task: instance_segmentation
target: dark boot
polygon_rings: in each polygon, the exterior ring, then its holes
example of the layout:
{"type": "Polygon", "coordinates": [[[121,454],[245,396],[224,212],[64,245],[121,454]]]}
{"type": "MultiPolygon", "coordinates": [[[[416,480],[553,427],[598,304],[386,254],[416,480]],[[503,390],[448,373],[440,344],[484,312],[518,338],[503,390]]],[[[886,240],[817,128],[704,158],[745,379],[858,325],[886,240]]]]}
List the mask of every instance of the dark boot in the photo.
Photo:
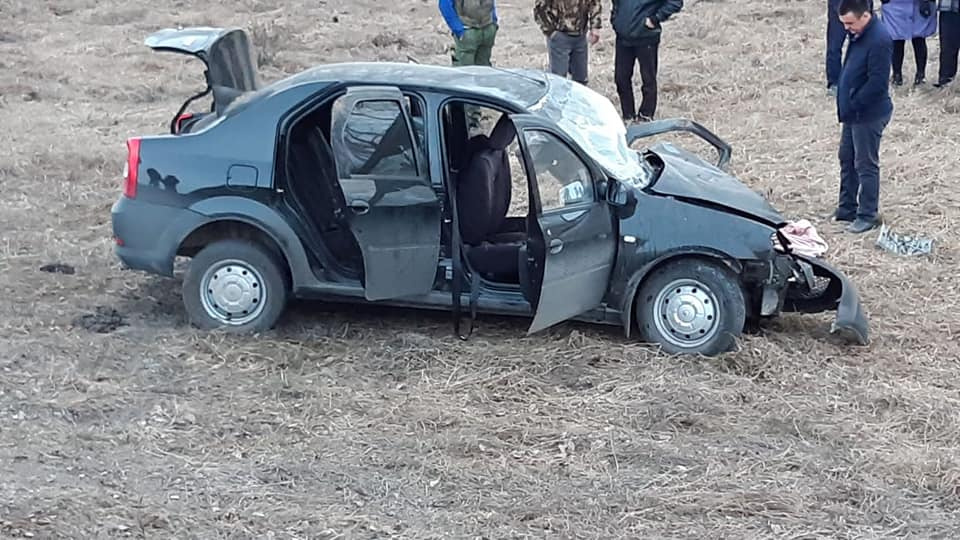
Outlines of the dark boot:
{"type": "Polygon", "coordinates": [[[903,80],[902,73],[894,73],[893,76],[893,84],[896,86],[902,86],[903,84],[903,80]]]}
{"type": "Polygon", "coordinates": [[[917,86],[923,85],[925,82],[925,75],[922,73],[917,73],[915,77],[914,85],[917,86]]]}

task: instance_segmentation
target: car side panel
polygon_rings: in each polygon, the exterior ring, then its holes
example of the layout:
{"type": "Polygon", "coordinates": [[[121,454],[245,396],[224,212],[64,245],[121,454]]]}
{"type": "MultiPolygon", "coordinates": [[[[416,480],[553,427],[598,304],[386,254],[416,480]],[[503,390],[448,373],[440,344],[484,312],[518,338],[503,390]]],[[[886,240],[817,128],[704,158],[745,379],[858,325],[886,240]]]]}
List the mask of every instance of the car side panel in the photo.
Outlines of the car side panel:
{"type": "Polygon", "coordinates": [[[178,135],[143,136],[141,144],[137,199],[156,204],[185,207],[201,199],[222,194],[250,193],[252,177],[256,188],[272,189],[274,178],[274,162],[279,119],[289,110],[324,88],[324,85],[302,85],[277,94],[259,99],[220,119],[200,131],[178,135]],[[243,171],[243,180],[240,186],[228,186],[228,179],[236,180],[237,171],[243,171]]]}
{"type": "Polygon", "coordinates": [[[177,248],[182,240],[192,231],[205,224],[208,218],[184,208],[146,203],[138,199],[130,199],[125,197],[118,200],[112,207],[112,223],[113,235],[119,241],[114,249],[116,255],[127,268],[173,277],[173,264],[177,248]]]}
{"type": "Polygon", "coordinates": [[[172,263],[180,242],[195,229],[213,220],[232,219],[249,223],[258,227],[277,241],[291,265],[295,287],[316,282],[300,239],[272,205],[276,195],[272,185],[278,120],[286,113],[324,88],[322,83],[289,88],[273,96],[267,96],[242,106],[238,113],[228,115],[196,133],[177,135],[144,136],[141,142],[137,192],[134,200],[122,196],[112,208],[113,230],[123,244],[116,247],[117,254],[129,267],[172,276],[172,263]]]}
{"type": "Polygon", "coordinates": [[[621,219],[619,254],[607,299],[607,305],[618,308],[628,334],[631,327],[633,298],[640,283],[659,263],[679,255],[701,255],[727,261],[736,268],[738,261],[771,259],[775,254],[771,240],[772,228],[750,219],[715,209],[646,193],[638,193],[636,206],[630,215],[621,219]]]}
{"type": "Polygon", "coordinates": [[[208,222],[229,219],[245,222],[258,228],[272,238],[280,248],[290,267],[294,291],[306,286],[314,286],[317,282],[312,270],[303,244],[296,233],[282,216],[273,208],[260,201],[242,197],[223,196],[205,199],[190,206],[190,211],[206,217],[208,222]]]}

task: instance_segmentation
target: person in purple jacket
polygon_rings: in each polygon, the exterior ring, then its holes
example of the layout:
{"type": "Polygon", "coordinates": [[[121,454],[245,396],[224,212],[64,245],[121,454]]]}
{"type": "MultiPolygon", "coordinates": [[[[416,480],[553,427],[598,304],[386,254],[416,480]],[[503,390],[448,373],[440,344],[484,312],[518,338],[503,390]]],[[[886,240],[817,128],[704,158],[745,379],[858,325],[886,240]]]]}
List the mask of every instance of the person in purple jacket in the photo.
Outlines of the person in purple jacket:
{"type": "Polygon", "coordinates": [[[920,85],[924,83],[928,52],[926,38],[934,34],[937,29],[937,20],[934,14],[934,0],[882,0],[882,20],[893,40],[894,49],[892,62],[893,84],[897,86],[903,85],[902,65],[904,58],[906,41],[912,41],[916,70],[914,85],[920,85]]]}

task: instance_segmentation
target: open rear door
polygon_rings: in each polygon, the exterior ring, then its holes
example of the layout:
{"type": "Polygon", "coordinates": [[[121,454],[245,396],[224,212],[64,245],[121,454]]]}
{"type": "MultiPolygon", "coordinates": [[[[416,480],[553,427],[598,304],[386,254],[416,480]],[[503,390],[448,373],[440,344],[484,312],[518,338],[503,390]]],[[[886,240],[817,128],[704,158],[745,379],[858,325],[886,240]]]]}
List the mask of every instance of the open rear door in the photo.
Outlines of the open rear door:
{"type": "Polygon", "coordinates": [[[603,302],[613,268],[617,246],[614,219],[611,210],[601,196],[596,181],[603,173],[591,163],[568,138],[539,118],[527,115],[514,115],[514,119],[529,181],[530,212],[536,217],[527,222],[538,230],[528,230],[529,253],[535,263],[531,273],[531,289],[535,291],[535,316],[528,331],[533,333],[596,308],[603,302]]]}
{"type": "Polygon", "coordinates": [[[244,93],[254,91],[260,87],[256,65],[248,35],[240,28],[190,27],[179,29],[168,28],[158,31],[145,38],[145,44],[155,51],[173,52],[196,57],[204,63],[206,89],[187,100],[180,109],[171,124],[171,132],[176,132],[176,123],[191,102],[213,92],[213,112],[219,114],[238,96],[244,93]]]}
{"type": "Polygon", "coordinates": [[[437,272],[440,246],[440,200],[432,187],[424,152],[414,131],[408,102],[397,87],[353,87],[333,105],[331,115],[331,143],[337,164],[339,182],[350,211],[349,221],[351,230],[361,249],[363,259],[365,297],[370,301],[426,294],[432,290],[437,272]]]}

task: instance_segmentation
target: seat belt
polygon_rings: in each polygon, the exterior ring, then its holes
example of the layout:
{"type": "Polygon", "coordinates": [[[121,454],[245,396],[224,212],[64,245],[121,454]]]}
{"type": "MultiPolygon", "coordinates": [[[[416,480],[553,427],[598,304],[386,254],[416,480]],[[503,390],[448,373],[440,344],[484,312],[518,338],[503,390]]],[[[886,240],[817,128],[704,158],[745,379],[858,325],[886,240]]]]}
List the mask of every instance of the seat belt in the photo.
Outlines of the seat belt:
{"type": "Polygon", "coordinates": [[[448,184],[451,203],[452,225],[452,276],[453,282],[451,287],[452,293],[454,328],[455,334],[462,340],[466,341],[472,334],[476,317],[476,304],[479,293],[479,275],[473,271],[471,282],[470,309],[470,320],[469,331],[465,337],[460,331],[461,319],[461,294],[463,269],[461,258],[461,237],[459,229],[459,222],[455,181],[448,184]]]}

